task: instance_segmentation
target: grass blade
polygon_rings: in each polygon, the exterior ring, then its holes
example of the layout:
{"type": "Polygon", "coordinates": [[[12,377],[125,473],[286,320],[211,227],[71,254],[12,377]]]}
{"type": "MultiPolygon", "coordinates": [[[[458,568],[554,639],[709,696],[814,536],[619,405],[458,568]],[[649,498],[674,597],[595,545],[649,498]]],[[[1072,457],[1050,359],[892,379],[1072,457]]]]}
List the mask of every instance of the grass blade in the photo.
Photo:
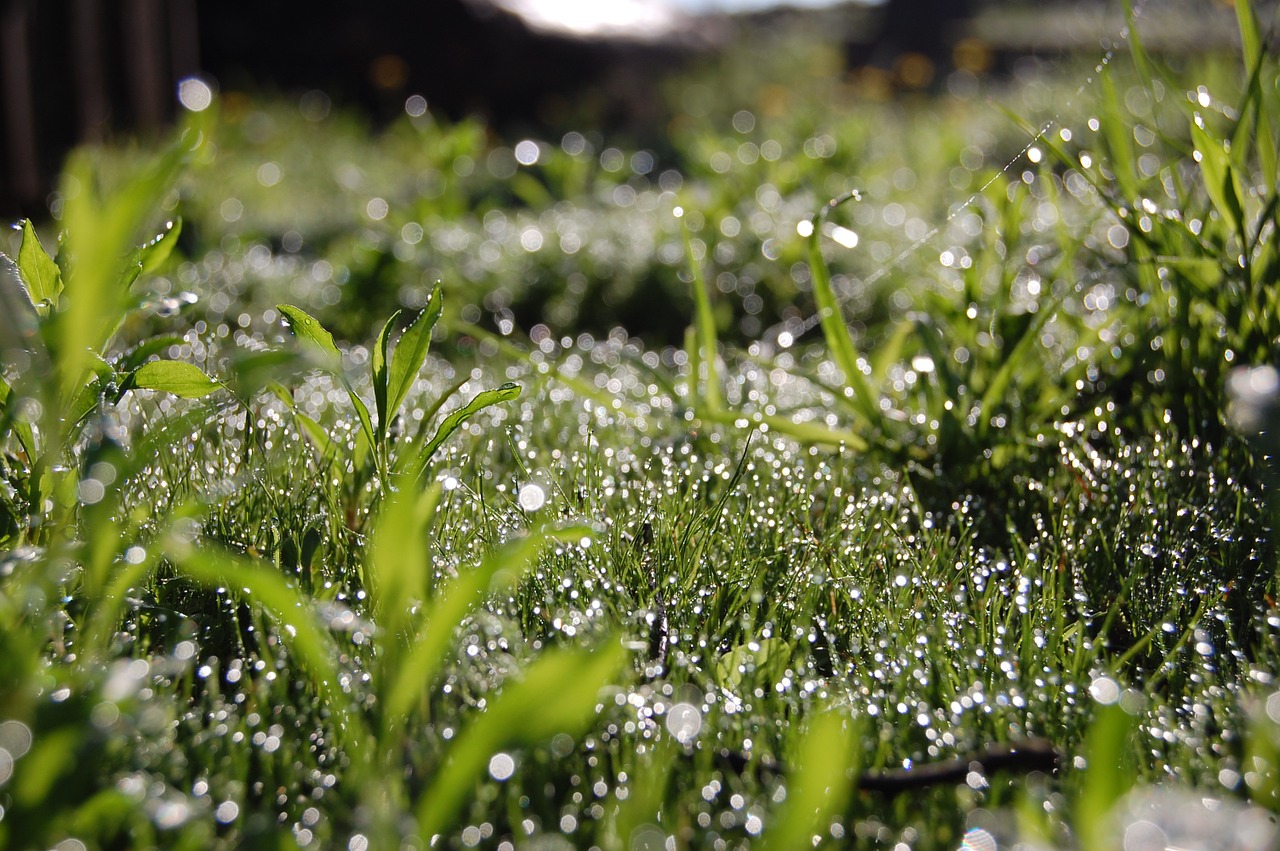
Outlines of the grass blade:
{"type": "Polygon", "coordinates": [[[821,250],[821,227],[830,211],[849,201],[860,197],[855,193],[849,193],[830,201],[812,216],[808,250],[810,269],[820,322],[834,361],[844,374],[848,385],[854,392],[854,404],[868,426],[876,422],[875,401],[873,392],[858,362],[858,352],[848,328],[844,322],[831,283],[829,270],[821,250]]]}
{"type": "Polygon", "coordinates": [[[1195,146],[1206,192],[1214,207],[1234,232],[1243,236],[1244,230],[1244,213],[1241,200],[1244,196],[1237,174],[1231,163],[1229,154],[1221,141],[1210,135],[1201,118],[1197,115],[1190,124],[1191,136],[1195,146]]]}
{"type": "Polygon", "coordinates": [[[681,212],[680,219],[684,245],[693,280],[695,301],[697,358],[691,380],[690,391],[694,401],[694,407],[707,409],[698,413],[717,413],[723,410],[720,384],[716,362],[717,352],[717,337],[709,293],[700,263],[694,254],[691,234],[681,212]],[[698,393],[699,363],[705,370],[705,381],[701,398],[698,393]],[[696,405],[700,397],[705,405],[696,405]]]}
{"type": "Polygon", "coordinates": [[[796,759],[797,773],[790,787],[783,810],[763,837],[762,846],[767,851],[779,851],[812,847],[812,837],[824,833],[831,817],[845,806],[853,787],[853,778],[858,768],[855,728],[850,720],[833,711],[827,711],[815,717],[800,743],[796,759]]]}
{"type": "Polygon", "coordinates": [[[559,733],[576,734],[595,716],[601,690],[613,680],[627,659],[626,651],[619,642],[609,641],[601,651],[549,650],[529,666],[521,680],[506,687],[485,713],[467,725],[418,805],[419,832],[428,840],[453,824],[493,754],[502,748],[536,744],[559,733]]]}
{"type": "Polygon", "coordinates": [[[463,407],[452,412],[441,424],[432,438],[412,462],[411,470],[416,477],[422,475],[431,457],[439,446],[471,416],[487,407],[517,398],[521,392],[521,386],[512,382],[507,382],[498,388],[481,392],[463,407]]]}
{"type": "Polygon", "coordinates": [[[389,378],[387,369],[390,335],[396,321],[400,314],[398,309],[384,324],[372,350],[372,374],[376,409],[380,431],[384,437],[388,434],[390,419],[388,412],[387,399],[389,378]]]}
{"type": "Polygon", "coordinates": [[[167,223],[165,229],[154,237],[135,252],[134,259],[140,274],[153,274],[160,270],[169,259],[177,243],[182,231],[183,220],[179,217],[167,223]]]}
{"type": "Polygon", "coordinates": [[[302,309],[291,304],[279,304],[275,307],[286,319],[295,336],[308,348],[321,354],[327,368],[335,372],[339,370],[341,356],[332,336],[319,321],[302,309]]]}
{"type": "Polygon", "coordinates": [[[443,588],[426,609],[416,638],[403,662],[389,674],[384,705],[387,722],[396,724],[407,715],[432,686],[443,665],[456,629],[468,612],[493,588],[511,586],[533,564],[542,547],[550,541],[579,540],[589,534],[587,527],[575,526],[562,529],[537,532],[505,546],[484,559],[476,569],[460,574],[443,588]]]}
{"type": "Polygon", "coordinates": [[[374,452],[380,468],[381,464],[377,451],[380,444],[376,437],[367,405],[356,392],[342,371],[341,356],[332,336],[315,318],[296,306],[280,303],[277,308],[287,320],[296,337],[303,342],[304,346],[320,355],[325,369],[338,376],[347,392],[361,425],[361,429],[370,448],[374,452]]]}
{"type": "Polygon", "coordinates": [[[403,332],[391,356],[387,388],[387,422],[396,415],[415,382],[428,354],[433,329],[442,315],[443,303],[441,288],[438,282],[434,287],[427,305],[403,332]]]}

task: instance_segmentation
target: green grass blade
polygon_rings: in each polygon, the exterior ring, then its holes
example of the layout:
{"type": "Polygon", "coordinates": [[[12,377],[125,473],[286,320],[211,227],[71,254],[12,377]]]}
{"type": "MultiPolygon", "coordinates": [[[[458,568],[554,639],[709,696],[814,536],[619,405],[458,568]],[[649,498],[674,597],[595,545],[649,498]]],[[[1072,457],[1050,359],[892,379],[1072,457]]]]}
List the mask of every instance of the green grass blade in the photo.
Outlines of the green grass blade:
{"type": "Polygon", "coordinates": [[[821,326],[833,359],[844,374],[846,383],[853,391],[853,402],[867,425],[874,424],[877,419],[874,394],[859,364],[858,350],[844,321],[831,282],[830,273],[821,249],[822,225],[830,211],[849,201],[860,197],[855,193],[848,193],[825,204],[811,219],[812,230],[808,238],[808,253],[814,293],[821,326]]]}
{"type": "Polygon", "coordinates": [[[620,642],[608,641],[601,650],[549,650],[529,666],[519,681],[504,687],[503,692],[491,703],[486,712],[464,727],[446,760],[418,804],[418,832],[427,840],[452,826],[494,754],[504,748],[537,744],[559,733],[578,734],[594,718],[602,690],[613,681],[628,657],[620,642]]]}
{"type": "Polygon", "coordinates": [[[466,615],[491,589],[508,587],[516,582],[531,566],[544,545],[553,540],[563,541],[580,540],[591,532],[585,527],[575,526],[557,530],[535,532],[492,553],[477,568],[462,573],[444,586],[428,606],[421,619],[418,634],[403,661],[388,674],[384,703],[385,717],[388,723],[397,724],[421,701],[442,669],[456,629],[466,615]]]}
{"type": "Polygon", "coordinates": [[[171,256],[181,234],[182,230],[183,220],[179,217],[167,223],[165,229],[155,236],[135,252],[134,260],[140,273],[150,275],[160,271],[171,256]]]}
{"type": "Polygon", "coordinates": [[[434,287],[427,305],[403,332],[391,356],[387,390],[387,421],[395,417],[411,389],[427,357],[433,330],[442,314],[443,302],[441,286],[437,283],[434,287]]]}
{"type": "Polygon", "coordinates": [[[340,369],[341,356],[332,336],[320,322],[301,308],[288,304],[279,304],[275,307],[285,318],[294,335],[308,348],[322,356],[322,361],[327,369],[336,372],[340,369]]]}
{"type": "Polygon", "coordinates": [[[303,433],[314,446],[319,454],[326,460],[332,461],[337,458],[337,447],[327,431],[319,422],[307,415],[296,410],[292,413],[303,433]]]}
{"type": "Polygon", "coordinates": [[[1126,30],[1130,52],[1134,65],[1145,88],[1150,92],[1154,89],[1155,66],[1141,37],[1141,31],[1137,24],[1137,19],[1133,5],[1132,0],[1123,0],[1123,4],[1126,21],[1126,30]]]}
{"type": "Polygon", "coordinates": [[[91,358],[102,352],[109,338],[120,325],[128,308],[129,296],[125,284],[135,276],[136,263],[131,262],[136,235],[161,206],[164,198],[205,135],[190,129],[158,157],[130,177],[119,191],[105,192],[90,153],[84,151],[72,155],[64,179],[67,200],[61,222],[67,234],[60,255],[71,259],[62,271],[64,288],[56,323],[56,368],[60,398],[72,398],[84,384],[91,358]]]}
{"type": "Polygon", "coordinates": [[[146,363],[130,372],[121,386],[122,391],[142,389],[162,391],[183,398],[202,398],[222,388],[221,384],[195,365],[180,361],[159,360],[146,363]]]}
{"type": "Polygon", "coordinates": [[[117,369],[124,373],[130,373],[148,361],[151,357],[160,356],[165,353],[173,346],[181,346],[186,340],[181,335],[171,334],[151,338],[141,343],[124,355],[117,363],[117,369]]]}
{"type": "Polygon", "coordinates": [[[391,332],[401,312],[397,310],[384,324],[378,336],[372,351],[371,359],[373,386],[380,433],[385,437],[389,432],[390,419],[387,402],[389,378],[387,366],[391,332]]]}
{"type": "Polygon", "coordinates": [[[430,566],[426,535],[443,490],[439,482],[420,492],[413,479],[402,479],[387,494],[373,532],[368,555],[369,579],[366,590],[371,596],[375,621],[389,641],[398,643],[409,619],[411,611],[427,597],[430,566]]]}
{"type": "Polygon", "coordinates": [[[766,829],[761,846],[768,851],[782,851],[813,847],[812,837],[825,833],[833,815],[843,810],[852,791],[854,777],[858,770],[859,758],[855,723],[834,711],[827,711],[815,716],[799,744],[799,751],[794,761],[796,774],[789,784],[787,799],[775,821],[766,829]]]}
{"type": "Polygon", "coordinates": [[[1113,807],[1132,785],[1134,772],[1124,759],[1135,725],[1135,721],[1116,704],[1100,705],[1088,732],[1085,743],[1086,768],[1080,780],[1082,785],[1076,807],[1076,828],[1081,840],[1080,847],[1101,850],[1118,847],[1118,843],[1111,841],[1113,825],[1110,816],[1113,807]]]}
{"type": "Polygon", "coordinates": [[[1261,61],[1263,53],[1263,44],[1259,30],[1258,23],[1250,0],[1233,0],[1237,18],[1238,27],[1240,32],[1242,52],[1247,67],[1251,68],[1261,61]]]}
{"type": "Polygon", "coordinates": [[[680,221],[684,247],[693,280],[695,303],[695,322],[697,345],[697,361],[705,371],[705,381],[701,395],[698,391],[699,368],[692,373],[690,390],[693,397],[695,410],[700,414],[721,412],[723,405],[717,362],[717,338],[714,315],[712,310],[709,291],[703,274],[701,264],[695,256],[691,233],[682,215],[680,221]]]}
{"type": "Polygon", "coordinates": [[[377,464],[381,469],[381,460],[376,453],[380,443],[377,439],[367,405],[357,393],[342,371],[341,355],[330,332],[323,327],[320,322],[300,308],[287,304],[280,304],[276,307],[287,320],[296,337],[303,343],[304,347],[320,355],[323,367],[339,377],[357,414],[363,434],[370,450],[374,451],[377,464]]]}
{"type": "Polygon", "coordinates": [[[231,588],[246,595],[247,599],[261,607],[285,635],[285,643],[307,672],[320,697],[339,718],[334,731],[345,743],[355,761],[371,738],[359,713],[354,711],[349,697],[340,684],[339,671],[336,662],[343,654],[319,618],[310,599],[268,564],[234,555],[226,551],[194,546],[172,536],[164,549],[181,573],[206,586],[231,588]]]}
{"type": "Polygon", "coordinates": [[[358,417],[363,435],[368,444],[370,450],[374,452],[377,465],[381,470],[383,460],[379,456],[377,450],[379,445],[367,405],[354,389],[344,376],[342,381],[358,417]]]}
{"type": "Polygon", "coordinates": [[[1244,213],[1242,205],[1243,189],[1224,144],[1209,133],[1200,117],[1196,115],[1190,123],[1191,136],[1195,146],[1206,192],[1213,206],[1235,233],[1243,235],[1244,213]]]}
{"type": "Polygon", "coordinates": [[[1130,119],[1115,86],[1109,64],[1101,72],[1100,79],[1103,96],[1101,100],[1103,133],[1106,139],[1113,173],[1126,203],[1132,203],[1140,194],[1130,119]]]}
{"type": "Polygon", "coordinates": [[[423,474],[432,456],[442,443],[468,419],[476,413],[490,406],[515,399],[523,392],[519,384],[508,382],[498,388],[481,392],[463,407],[452,412],[441,424],[432,438],[414,458],[411,454],[405,457],[415,477],[423,474]]]}
{"type": "Polygon", "coordinates": [[[1038,363],[1028,357],[1031,348],[1037,344],[1044,326],[1056,313],[1061,302],[1060,297],[1051,304],[1041,305],[1029,326],[1000,365],[981,397],[978,427],[978,434],[984,436],[989,432],[994,406],[1007,396],[1018,370],[1027,368],[1029,364],[1038,363]]]}

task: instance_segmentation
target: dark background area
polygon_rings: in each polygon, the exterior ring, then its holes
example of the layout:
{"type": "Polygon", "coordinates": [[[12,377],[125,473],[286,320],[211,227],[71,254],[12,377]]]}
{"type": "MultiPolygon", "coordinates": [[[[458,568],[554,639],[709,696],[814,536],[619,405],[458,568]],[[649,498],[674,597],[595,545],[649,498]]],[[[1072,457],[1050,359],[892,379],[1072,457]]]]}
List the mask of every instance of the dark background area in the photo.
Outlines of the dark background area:
{"type": "MultiPolygon", "coordinates": [[[[497,126],[555,127],[574,111],[577,100],[590,90],[594,121],[611,130],[631,130],[659,124],[656,79],[733,38],[733,26],[770,23],[768,13],[729,26],[725,20],[704,19],[697,27],[659,39],[630,38],[586,39],[533,30],[521,18],[477,0],[367,0],[360,2],[269,0],[2,0],[0,22],[0,216],[44,218],[46,198],[67,151],[76,144],[107,139],[118,133],[154,134],[173,117],[176,81],[197,73],[224,90],[291,93],[322,89],[340,106],[362,110],[376,123],[402,113],[407,94],[423,94],[433,112],[452,118],[478,114],[497,126]]],[[[903,49],[943,54],[957,20],[971,9],[972,0],[892,0],[876,10],[875,27],[849,52],[853,61],[879,61],[903,49]]]]}
{"type": "MultiPolygon", "coordinates": [[[[592,39],[540,31],[488,0],[113,0],[0,0],[0,218],[46,217],[46,199],[67,151],[76,144],[108,139],[119,134],[153,135],[172,119],[177,81],[198,73],[224,91],[294,94],[321,89],[343,108],[360,110],[377,124],[401,114],[408,94],[424,95],[433,113],[447,117],[480,115],[499,131],[563,130],[569,120],[586,120],[609,132],[661,133],[663,108],[658,83],[663,76],[732,42],[746,27],[780,28],[789,18],[812,17],[825,36],[843,41],[849,66],[890,68],[903,55],[923,56],[940,72],[946,71],[958,39],[980,42],[997,72],[1019,54],[1101,49],[1098,33],[1061,26],[1052,15],[1076,10],[1120,12],[1118,0],[1057,0],[1027,4],[1009,0],[890,0],[875,6],[853,3],[824,10],[776,10],[735,16],[705,16],[659,38],[621,35],[592,39]]],[[[1173,21],[1178,52],[1209,49],[1216,37],[1196,22],[1208,12],[1225,12],[1230,31],[1229,0],[1164,0],[1144,5],[1144,24],[1156,12],[1173,21]]]]}

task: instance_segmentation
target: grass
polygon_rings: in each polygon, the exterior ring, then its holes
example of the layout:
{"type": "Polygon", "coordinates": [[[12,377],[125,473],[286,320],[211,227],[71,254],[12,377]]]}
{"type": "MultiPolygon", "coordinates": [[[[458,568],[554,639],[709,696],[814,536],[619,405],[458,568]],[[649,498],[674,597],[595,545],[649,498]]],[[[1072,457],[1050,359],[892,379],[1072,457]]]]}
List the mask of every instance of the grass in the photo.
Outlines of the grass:
{"type": "Polygon", "coordinates": [[[229,96],[160,153],[85,151],[73,162],[55,203],[62,240],[23,228],[4,274],[0,404],[0,843],[10,847],[724,847],[1111,848],[1163,830],[1162,847],[1271,847],[1280,798],[1277,579],[1267,438],[1229,428],[1229,374],[1235,422],[1268,426],[1267,373],[1230,371],[1275,364],[1276,66],[1248,3],[1239,3],[1244,61],[1168,68],[1130,37],[1132,68],[1112,67],[1092,86],[1025,80],[999,96],[1036,128],[1047,91],[1060,93],[1056,127],[1032,140],[1032,161],[998,169],[1028,143],[1015,122],[930,103],[842,104],[842,85],[811,74],[823,50],[780,54],[805,72],[776,116],[758,104],[770,68],[730,58],[725,99],[708,109],[689,96],[665,151],[629,151],[574,133],[523,168],[477,127],[407,119],[375,139],[337,113],[322,120],[329,146],[311,146],[315,119],[229,96]],[[664,307],[638,338],[616,324],[657,303],[664,307]]]}

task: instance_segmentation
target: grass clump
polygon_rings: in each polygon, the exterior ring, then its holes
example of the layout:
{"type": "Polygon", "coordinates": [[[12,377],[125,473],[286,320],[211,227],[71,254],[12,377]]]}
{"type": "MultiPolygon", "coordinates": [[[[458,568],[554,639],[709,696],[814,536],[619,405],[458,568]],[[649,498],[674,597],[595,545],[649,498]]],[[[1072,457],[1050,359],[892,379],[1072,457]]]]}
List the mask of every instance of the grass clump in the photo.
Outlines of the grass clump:
{"type": "MultiPolygon", "coordinates": [[[[833,157],[751,155],[724,169],[722,133],[678,125],[681,161],[661,171],[651,150],[585,160],[586,135],[539,152],[538,171],[510,171],[474,128],[404,123],[375,144],[369,170],[402,160],[421,170],[415,195],[372,206],[359,175],[339,182],[364,204],[360,226],[275,233],[290,208],[221,195],[202,183],[199,167],[244,166],[251,158],[194,144],[246,131],[235,114],[105,187],[77,160],[57,200],[65,235],[51,257],[28,224],[4,276],[0,571],[0,839],[6,845],[461,847],[1111,847],[1149,825],[1181,847],[1271,847],[1280,773],[1275,558],[1267,458],[1225,426],[1228,370],[1274,363],[1275,66],[1248,4],[1239,2],[1244,68],[1235,96],[1192,93],[1132,40],[1134,72],[1106,71],[1087,116],[1035,139],[1026,171],[969,172],[946,185],[977,195],[920,229],[888,192],[900,167],[869,177],[867,191],[824,207],[803,180],[834,170],[833,157]],[[591,248],[618,221],[652,241],[693,320],[682,349],[612,332],[556,336],[545,313],[521,336],[515,294],[476,299],[480,285],[541,263],[539,246],[508,254],[502,241],[557,233],[559,263],[614,268],[591,248]],[[332,316],[368,291],[409,312],[332,316]],[[602,231],[555,230],[584,210],[609,211],[602,231]],[[176,213],[188,214],[160,240],[133,247],[176,213]],[[766,267],[790,311],[761,297],[766,267]],[[462,159],[497,163],[469,184],[462,159]],[[446,325],[447,360],[431,339],[446,325]],[[731,327],[756,339],[737,350],[731,327]]],[[[811,113],[750,123],[732,111],[735,134],[788,132],[828,150],[811,113]]],[[[1265,375],[1240,372],[1257,410],[1268,428],[1265,375]]],[[[935,143],[964,151],[965,123],[935,143]]],[[[265,199],[280,174],[251,170],[265,199]]]]}

